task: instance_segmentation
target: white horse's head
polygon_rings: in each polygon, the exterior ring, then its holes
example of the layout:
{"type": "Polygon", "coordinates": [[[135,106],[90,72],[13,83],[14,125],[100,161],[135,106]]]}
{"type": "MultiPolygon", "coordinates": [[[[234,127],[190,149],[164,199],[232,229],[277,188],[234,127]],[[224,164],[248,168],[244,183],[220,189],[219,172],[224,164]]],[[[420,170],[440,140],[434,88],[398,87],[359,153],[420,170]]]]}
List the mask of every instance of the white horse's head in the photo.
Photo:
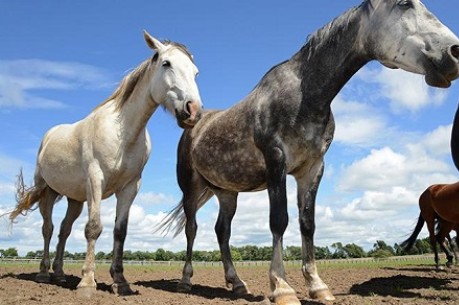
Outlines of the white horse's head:
{"type": "Polygon", "coordinates": [[[198,73],[198,69],[194,63],[192,56],[185,47],[179,44],[170,42],[163,43],[153,37],[144,30],[145,40],[148,46],[156,52],[152,60],[152,65],[154,65],[154,74],[151,79],[150,92],[153,99],[157,104],[161,104],[174,114],[180,127],[192,127],[199,119],[201,115],[202,104],[198,88],[195,79],[198,73]]]}
{"type": "Polygon", "coordinates": [[[425,75],[425,80],[428,85],[439,87],[449,87],[453,79],[459,78],[459,39],[449,28],[444,25],[418,0],[368,0],[362,4],[367,10],[367,18],[362,28],[365,33],[360,33],[362,37],[370,37],[362,42],[368,51],[373,53],[369,54],[386,66],[392,68],[400,68],[408,71],[425,75]]]}

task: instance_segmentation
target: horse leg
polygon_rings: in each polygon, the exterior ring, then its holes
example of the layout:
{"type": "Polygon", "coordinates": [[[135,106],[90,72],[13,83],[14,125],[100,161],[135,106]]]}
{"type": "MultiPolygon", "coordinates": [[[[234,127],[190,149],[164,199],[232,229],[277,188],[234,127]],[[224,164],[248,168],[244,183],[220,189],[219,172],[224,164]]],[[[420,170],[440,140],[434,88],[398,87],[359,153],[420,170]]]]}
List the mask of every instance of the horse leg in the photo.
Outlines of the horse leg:
{"type": "Polygon", "coordinates": [[[454,257],[454,259],[455,263],[453,264],[457,265],[458,264],[457,247],[458,249],[457,238],[457,232],[456,230],[456,235],[454,239],[452,240],[451,245],[454,257]]]}
{"type": "Polygon", "coordinates": [[[215,227],[215,231],[217,235],[225,273],[225,278],[227,286],[228,287],[232,286],[233,292],[237,295],[244,295],[250,293],[244,281],[241,280],[238,276],[233,263],[230,250],[229,241],[231,234],[231,223],[237,208],[237,194],[239,193],[219,190],[214,192],[218,199],[220,207],[217,221],[215,227]]]}
{"type": "Polygon", "coordinates": [[[66,214],[61,224],[60,230],[58,238],[58,243],[56,249],[56,256],[53,263],[53,268],[54,272],[53,279],[54,281],[64,283],[66,282],[65,275],[63,268],[63,259],[65,248],[66,242],[71,232],[73,224],[80,215],[83,207],[83,202],[81,202],[68,198],[68,206],[66,214]]]}
{"type": "Polygon", "coordinates": [[[446,265],[447,268],[451,268],[453,264],[453,259],[454,257],[452,251],[452,245],[450,236],[447,233],[446,239],[439,236],[438,243],[439,241],[440,246],[444,252],[447,260],[446,265]]]}
{"type": "Polygon", "coordinates": [[[141,180],[139,179],[126,185],[121,192],[117,193],[116,217],[114,229],[114,239],[112,265],[111,264],[110,273],[114,281],[112,288],[114,292],[120,295],[129,295],[134,294],[124,276],[123,257],[124,244],[127,232],[128,221],[130,208],[134,199],[138,192],[141,180]]]}
{"type": "Polygon", "coordinates": [[[47,186],[44,196],[40,198],[39,203],[39,209],[43,219],[42,232],[43,237],[44,241],[44,248],[43,257],[40,264],[40,271],[36,277],[36,281],[46,283],[50,282],[50,276],[49,271],[50,267],[49,248],[50,242],[53,232],[54,227],[52,221],[52,213],[55,201],[58,195],[55,191],[48,187],[47,186]]]}
{"type": "Polygon", "coordinates": [[[312,299],[318,299],[330,301],[335,299],[328,287],[319,277],[315,261],[314,247],[315,219],[315,203],[317,191],[323,174],[324,165],[321,159],[320,162],[316,163],[311,169],[301,174],[295,176],[297,183],[298,195],[299,221],[302,238],[302,259],[303,263],[302,270],[307,285],[309,285],[309,294],[312,299]]]}
{"type": "Polygon", "coordinates": [[[94,275],[95,269],[95,244],[103,229],[100,216],[100,207],[102,196],[102,181],[103,179],[101,170],[96,166],[91,165],[88,171],[89,175],[86,186],[88,211],[88,221],[85,227],[85,235],[87,242],[87,248],[85,260],[82,269],[82,278],[77,287],[78,294],[85,297],[91,298],[96,289],[96,284],[94,275]]]}
{"type": "MultiPolygon", "coordinates": [[[[441,268],[439,262],[439,258],[436,244],[437,240],[436,236],[435,235],[434,223],[435,223],[434,215],[430,216],[425,215],[423,216],[426,222],[426,224],[429,234],[429,239],[434,255],[435,267],[438,272],[441,268]]],[[[421,212],[422,214],[422,210],[421,208],[421,212]]]]}
{"type": "Polygon", "coordinates": [[[179,158],[177,170],[177,174],[179,185],[183,193],[183,196],[180,205],[183,209],[185,217],[185,233],[187,240],[187,244],[185,262],[182,273],[182,278],[177,286],[177,292],[188,292],[192,289],[191,277],[193,276],[192,257],[193,246],[196,235],[197,229],[196,214],[199,208],[213,196],[213,194],[207,187],[205,180],[189,166],[191,162],[185,162],[179,158]]]}
{"type": "Polygon", "coordinates": [[[287,198],[286,191],[286,172],[285,155],[281,148],[272,145],[267,145],[263,151],[267,169],[267,182],[270,205],[270,227],[273,239],[273,248],[272,257],[269,274],[272,296],[276,304],[281,305],[299,305],[300,303],[296,295],[296,291],[287,283],[283,261],[283,235],[288,224],[287,198]]]}

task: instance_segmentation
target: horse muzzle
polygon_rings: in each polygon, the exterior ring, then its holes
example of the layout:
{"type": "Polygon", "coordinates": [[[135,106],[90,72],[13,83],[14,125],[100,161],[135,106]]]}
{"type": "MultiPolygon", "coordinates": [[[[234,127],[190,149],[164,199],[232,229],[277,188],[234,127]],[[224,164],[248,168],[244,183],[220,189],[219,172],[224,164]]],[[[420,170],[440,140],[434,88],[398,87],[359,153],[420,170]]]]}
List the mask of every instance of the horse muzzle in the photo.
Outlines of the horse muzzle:
{"type": "Polygon", "coordinates": [[[455,79],[459,78],[459,45],[452,45],[447,51],[443,57],[439,60],[432,60],[429,69],[426,69],[426,73],[425,78],[426,83],[431,86],[443,88],[448,88],[455,79]]]}
{"type": "Polygon", "coordinates": [[[177,108],[176,111],[176,116],[178,124],[181,128],[192,128],[199,120],[201,116],[202,109],[202,105],[201,102],[197,101],[186,101],[183,105],[182,109],[178,110],[177,108]]]}

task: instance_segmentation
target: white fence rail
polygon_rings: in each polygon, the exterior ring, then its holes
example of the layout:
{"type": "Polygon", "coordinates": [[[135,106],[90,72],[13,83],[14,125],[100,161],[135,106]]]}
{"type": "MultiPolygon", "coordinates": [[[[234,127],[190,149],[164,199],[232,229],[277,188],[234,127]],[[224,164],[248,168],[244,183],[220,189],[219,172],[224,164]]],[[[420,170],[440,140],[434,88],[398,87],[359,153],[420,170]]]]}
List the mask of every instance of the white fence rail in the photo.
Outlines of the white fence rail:
{"type": "MultiPolygon", "coordinates": [[[[389,261],[398,262],[418,260],[421,261],[429,260],[433,262],[433,255],[410,255],[406,256],[396,256],[385,258],[366,258],[344,259],[332,259],[316,260],[317,265],[322,265],[340,263],[351,263],[372,262],[380,262],[389,261]]],[[[126,265],[148,265],[181,266],[185,263],[182,261],[161,261],[145,260],[141,261],[129,260],[122,262],[126,265]]],[[[13,263],[22,264],[35,264],[39,265],[41,259],[37,258],[30,259],[24,258],[0,258],[0,264],[9,264],[13,263]]],[[[237,266],[269,266],[271,261],[236,261],[233,263],[237,266]]],[[[196,266],[222,266],[222,262],[220,261],[209,262],[195,261],[192,263],[196,266]]],[[[302,262],[298,260],[291,261],[284,261],[285,266],[300,266],[302,262]]],[[[64,264],[84,264],[83,260],[65,259],[64,264]]],[[[97,260],[96,264],[111,264],[111,260],[97,260]]]]}

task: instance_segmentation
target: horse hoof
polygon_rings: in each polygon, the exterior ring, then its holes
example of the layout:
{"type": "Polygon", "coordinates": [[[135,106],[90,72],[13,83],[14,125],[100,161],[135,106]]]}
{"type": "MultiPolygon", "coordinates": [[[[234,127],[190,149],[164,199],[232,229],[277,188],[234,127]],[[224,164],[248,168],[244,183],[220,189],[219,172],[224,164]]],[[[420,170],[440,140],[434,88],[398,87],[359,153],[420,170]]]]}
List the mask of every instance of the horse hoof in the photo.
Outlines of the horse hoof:
{"type": "Polygon", "coordinates": [[[48,274],[42,273],[38,273],[35,280],[37,281],[35,282],[42,283],[50,283],[50,275],[48,274]]]}
{"type": "Polygon", "coordinates": [[[334,301],[335,299],[335,298],[329,289],[319,289],[321,290],[314,291],[310,291],[310,293],[309,293],[311,298],[317,300],[330,301],[334,301]]]}
{"type": "Polygon", "coordinates": [[[65,275],[53,275],[52,279],[53,281],[53,282],[61,284],[67,283],[65,275]]]}
{"type": "Polygon", "coordinates": [[[122,284],[113,283],[111,287],[113,293],[118,294],[116,295],[124,296],[138,294],[138,291],[133,291],[130,287],[130,285],[126,283],[120,283],[122,284]]]}
{"type": "Polygon", "coordinates": [[[186,293],[190,292],[191,290],[192,285],[189,283],[180,283],[182,282],[178,283],[177,288],[177,292],[181,292],[186,293]]]}
{"type": "Polygon", "coordinates": [[[276,305],[301,305],[300,301],[299,300],[296,295],[292,294],[287,294],[283,295],[280,295],[274,298],[274,301],[276,305]]]}
{"type": "Polygon", "coordinates": [[[239,297],[244,296],[250,294],[250,292],[246,285],[245,284],[241,284],[241,285],[233,287],[233,289],[232,290],[235,295],[239,297]]]}
{"type": "Polygon", "coordinates": [[[77,296],[81,297],[82,298],[88,298],[88,299],[93,297],[96,292],[96,288],[94,287],[77,287],[77,296]]]}

